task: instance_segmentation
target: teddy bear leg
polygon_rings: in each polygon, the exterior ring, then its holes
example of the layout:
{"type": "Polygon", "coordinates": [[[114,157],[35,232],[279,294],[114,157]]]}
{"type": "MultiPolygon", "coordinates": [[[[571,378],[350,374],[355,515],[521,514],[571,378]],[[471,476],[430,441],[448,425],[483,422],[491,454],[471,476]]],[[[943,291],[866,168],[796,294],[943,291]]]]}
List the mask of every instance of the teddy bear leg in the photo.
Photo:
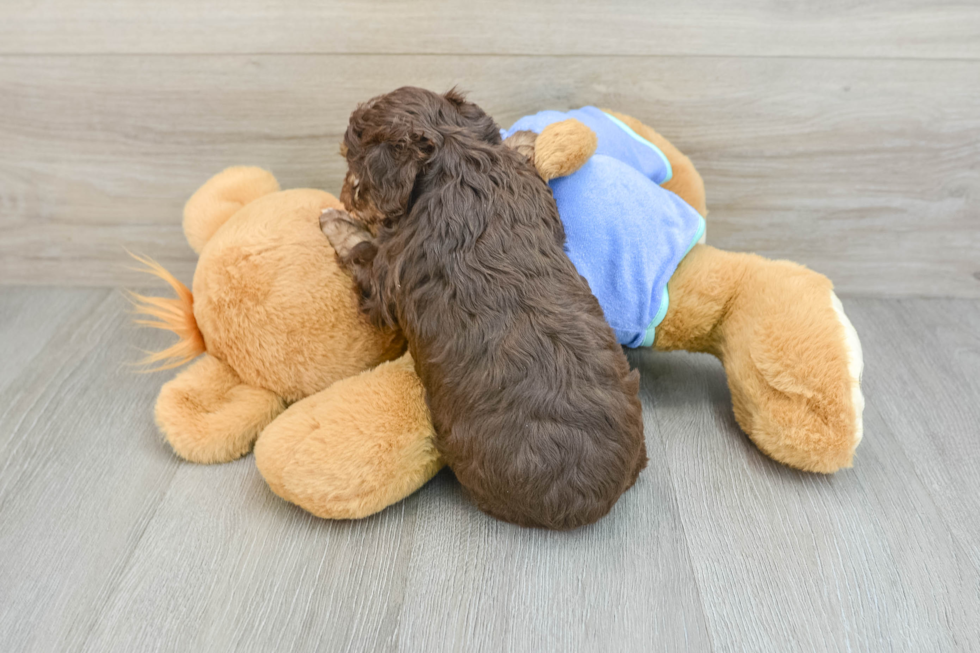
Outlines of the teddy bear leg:
{"type": "Polygon", "coordinates": [[[764,453],[783,463],[802,470],[829,473],[850,465],[863,433],[862,415],[864,404],[860,383],[863,366],[860,342],[827,278],[792,262],[768,260],[754,255],[729,253],[699,244],[684,258],[668,287],[671,307],[657,331],[654,347],[663,350],[683,349],[711,353],[720,358],[727,372],[735,416],[740,426],[764,453]]]}
{"type": "Polygon", "coordinates": [[[243,384],[236,373],[225,363],[208,354],[204,355],[161,388],[155,408],[155,418],[158,426],[178,456],[192,462],[201,463],[218,463],[231,461],[249,452],[257,436],[285,407],[285,402],[272,392],[243,384]]]}
{"type": "Polygon", "coordinates": [[[434,444],[434,434],[421,383],[416,374],[410,354],[336,383],[325,390],[295,403],[264,430],[255,446],[256,465],[272,490],[282,498],[320,517],[334,519],[363,518],[405,498],[426,483],[443,465],[434,444]]]}
{"type": "Polygon", "coordinates": [[[705,218],[707,213],[704,184],[700,175],[689,158],[681,152],[665,138],[653,129],[640,121],[628,115],[609,110],[603,108],[603,111],[614,116],[630,127],[636,133],[652,143],[660,149],[670,162],[673,174],[670,180],[664,183],[662,187],[676,194],[689,204],[705,218]]]}

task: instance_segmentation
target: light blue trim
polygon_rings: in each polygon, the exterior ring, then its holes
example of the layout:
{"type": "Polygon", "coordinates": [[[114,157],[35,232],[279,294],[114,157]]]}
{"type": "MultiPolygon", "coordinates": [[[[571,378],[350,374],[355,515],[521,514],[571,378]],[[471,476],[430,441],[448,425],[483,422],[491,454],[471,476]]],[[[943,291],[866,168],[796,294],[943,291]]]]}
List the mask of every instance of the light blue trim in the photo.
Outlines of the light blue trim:
{"type": "Polygon", "coordinates": [[[699,216],[699,223],[698,230],[694,238],[685,252],[685,257],[701,239],[705,233],[706,229],[706,222],[703,216],[699,216]]]}
{"type": "Polygon", "coordinates": [[[663,185],[672,179],[672,167],[668,159],[660,149],[652,143],[639,135],[631,128],[626,124],[614,116],[604,111],[602,113],[608,117],[612,121],[626,132],[626,133],[639,142],[644,144],[651,148],[662,159],[667,171],[667,177],[658,183],[663,185]]]}
{"type": "MultiPolygon", "coordinates": [[[[656,328],[664,319],[668,310],[669,304],[669,293],[666,285],[665,285],[660,306],[657,314],[646,329],[643,341],[641,342],[640,347],[651,347],[655,339],[656,328]]],[[[699,222],[698,229],[694,238],[685,252],[684,256],[686,256],[700,240],[706,229],[706,222],[704,218],[699,215],[699,222]]]]}
{"type": "Polygon", "coordinates": [[[669,295],[666,285],[663,289],[662,298],[658,312],[646,330],[644,338],[640,345],[642,347],[650,347],[654,343],[656,327],[662,322],[666,315],[669,305],[669,295]]]}

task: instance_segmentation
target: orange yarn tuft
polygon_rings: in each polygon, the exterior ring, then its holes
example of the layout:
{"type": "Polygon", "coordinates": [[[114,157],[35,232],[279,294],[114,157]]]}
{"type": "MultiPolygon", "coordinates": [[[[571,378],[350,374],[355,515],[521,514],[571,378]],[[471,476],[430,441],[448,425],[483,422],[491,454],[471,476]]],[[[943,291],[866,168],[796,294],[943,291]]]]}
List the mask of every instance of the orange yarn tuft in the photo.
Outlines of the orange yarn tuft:
{"type": "Polygon", "coordinates": [[[167,282],[177,294],[177,298],[150,297],[131,292],[128,293],[134,306],[134,314],[147,317],[134,319],[136,325],[171,331],[179,337],[179,341],[164,350],[157,352],[147,352],[147,356],[141,360],[139,364],[153,367],[146,371],[157,371],[175,368],[187,363],[206,351],[204,339],[198,327],[193,311],[193,294],[188,288],[158,263],[150,259],[130,253],[132,257],[144,265],[139,271],[151,274],[167,282]]]}

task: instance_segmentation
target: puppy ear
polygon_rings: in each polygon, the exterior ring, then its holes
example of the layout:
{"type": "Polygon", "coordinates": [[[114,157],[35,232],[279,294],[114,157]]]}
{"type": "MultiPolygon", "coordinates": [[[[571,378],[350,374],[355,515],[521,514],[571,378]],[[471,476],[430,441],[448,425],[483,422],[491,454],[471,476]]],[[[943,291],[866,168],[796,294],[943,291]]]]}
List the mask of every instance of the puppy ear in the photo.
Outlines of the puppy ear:
{"type": "Polygon", "coordinates": [[[387,216],[396,216],[406,211],[416,179],[436,147],[435,140],[414,124],[406,121],[400,121],[390,125],[380,134],[372,146],[365,148],[361,173],[370,185],[372,198],[380,211],[387,216]]]}

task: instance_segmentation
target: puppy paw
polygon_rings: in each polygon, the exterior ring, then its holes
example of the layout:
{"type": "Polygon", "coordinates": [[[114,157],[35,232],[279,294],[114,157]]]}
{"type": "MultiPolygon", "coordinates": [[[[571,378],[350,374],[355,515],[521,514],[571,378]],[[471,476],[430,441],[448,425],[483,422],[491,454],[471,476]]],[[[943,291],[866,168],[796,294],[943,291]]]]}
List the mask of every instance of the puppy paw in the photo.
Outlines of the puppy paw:
{"type": "Polygon", "coordinates": [[[321,230],[327,238],[338,255],[342,259],[347,259],[356,246],[372,239],[371,234],[364,227],[353,221],[349,213],[345,211],[333,208],[329,208],[322,211],[319,222],[321,230]]]}

